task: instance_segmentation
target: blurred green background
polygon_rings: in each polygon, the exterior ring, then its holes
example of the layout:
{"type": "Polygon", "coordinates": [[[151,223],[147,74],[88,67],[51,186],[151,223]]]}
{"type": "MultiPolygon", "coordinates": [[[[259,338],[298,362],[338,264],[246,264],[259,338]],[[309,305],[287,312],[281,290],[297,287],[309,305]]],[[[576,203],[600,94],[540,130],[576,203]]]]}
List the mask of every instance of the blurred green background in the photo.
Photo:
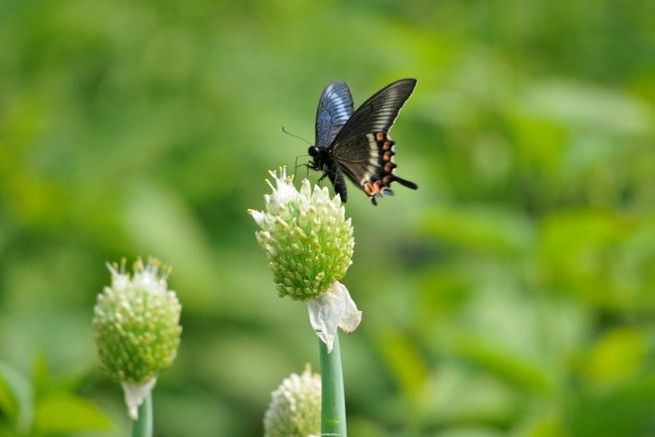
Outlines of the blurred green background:
{"type": "Polygon", "coordinates": [[[0,435],[127,435],[129,426],[120,388],[101,372],[90,325],[95,296],[111,279],[104,262],[153,254],[174,267],[169,281],[183,303],[183,338],[177,362],[160,377],[154,397],[157,436],[261,436],[261,420],[273,390],[291,371],[300,372],[306,361],[318,366],[318,348],[303,304],[278,298],[247,209],[262,207],[266,172],[306,152],[307,145],[280,132],[281,125],[312,140],[316,103],[324,84],[340,78],[350,83],[356,105],[393,80],[416,76],[419,84],[391,133],[398,144],[398,174],[420,184],[417,192],[399,188],[376,208],[351,185],[347,212],[354,220],[356,243],[354,262],[344,281],[365,315],[359,330],[341,340],[351,436],[578,436],[655,435],[655,3],[646,1],[330,1],[248,1],[2,0],[0,10],[0,435]]]}

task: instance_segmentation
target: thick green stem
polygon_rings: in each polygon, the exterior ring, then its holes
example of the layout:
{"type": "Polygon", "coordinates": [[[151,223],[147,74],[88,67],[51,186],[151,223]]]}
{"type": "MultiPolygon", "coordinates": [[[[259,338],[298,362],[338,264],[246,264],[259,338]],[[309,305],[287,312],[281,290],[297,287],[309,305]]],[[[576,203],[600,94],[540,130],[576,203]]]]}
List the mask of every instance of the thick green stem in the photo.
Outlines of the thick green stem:
{"type": "Polygon", "coordinates": [[[150,392],[140,406],[138,412],[138,419],[133,422],[132,437],[152,437],[153,431],[153,412],[151,394],[150,392]]]}
{"type": "Polygon", "coordinates": [[[321,426],[321,436],[333,436],[346,437],[347,433],[344,392],[338,335],[335,335],[333,348],[332,352],[328,354],[326,344],[319,340],[322,393],[321,426]]]}

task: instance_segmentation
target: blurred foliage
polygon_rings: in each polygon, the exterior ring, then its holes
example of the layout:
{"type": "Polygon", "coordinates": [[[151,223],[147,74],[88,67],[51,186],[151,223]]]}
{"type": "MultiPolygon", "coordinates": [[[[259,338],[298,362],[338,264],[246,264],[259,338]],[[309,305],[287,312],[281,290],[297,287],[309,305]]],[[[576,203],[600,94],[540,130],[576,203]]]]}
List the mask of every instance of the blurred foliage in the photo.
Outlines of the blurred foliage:
{"type": "Polygon", "coordinates": [[[342,341],[350,429],[352,436],[654,435],[655,426],[655,3],[646,1],[363,1],[242,1],[4,0],[0,9],[0,293],[0,434],[125,435],[129,427],[120,389],[99,370],[90,324],[95,296],[110,279],[103,263],[125,256],[156,255],[175,268],[170,279],[183,305],[183,338],[178,360],[159,380],[154,396],[157,436],[262,435],[262,418],[271,392],[285,376],[310,362],[317,367],[317,345],[302,304],[278,298],[246,208],[261,206],[266,170],[292,162],[308,146],[279,132],[282,125],[311,140],[317,99],[325,83],[340,78],[350,83],[357,104],[394,79],[416,76],[419,84],[392,133],[398,144],[399,174],[419,183],[417,192],[402,189],[375,208],[352,185],[348,211],[355,225],[356,255],[345,282],[365,315],[360,330],[342,341]]]}
{"type": "Polygon", "coordinates": [[[33,374],[32,381],[28,381],[18,372],[7,364],[0,362],[0,410],[4,414],[0,429],[1,435],[57,435],[83,431],[96,431],[110,429],[111,422],[104,413],[88,400],[72,393],[78,385],[79,377],[56,378],[49,374],[46,363],[42,359],[38,359],[33,374]]]}

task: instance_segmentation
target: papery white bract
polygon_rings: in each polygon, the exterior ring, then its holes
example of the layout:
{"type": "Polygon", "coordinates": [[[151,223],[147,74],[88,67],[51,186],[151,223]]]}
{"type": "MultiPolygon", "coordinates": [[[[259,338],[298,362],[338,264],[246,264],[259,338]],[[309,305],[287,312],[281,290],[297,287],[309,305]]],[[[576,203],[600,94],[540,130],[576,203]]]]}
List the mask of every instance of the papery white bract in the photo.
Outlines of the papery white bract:
{"type": "Polygon", "coordinates": [[[154,387],[156,383],[156,378],[154,377],[142,383],[121,382],[121,385],[124,391],[124,399],[128,410],[128,414],[132,420],[138,420],[138,408],[154,387]]]}
{"type": "Polygon", "coordinates": [[[310,323],[316,334],[327,346],[328,354],[332,351],[335,336],[339,327],[347,333],[353,332],[359,325],[361,321],[362,312],[358,310],[347,289],[344,285],[337,281],[330,286],[327,291],[315,298],[311,299],[307,302],[310,323]]]}

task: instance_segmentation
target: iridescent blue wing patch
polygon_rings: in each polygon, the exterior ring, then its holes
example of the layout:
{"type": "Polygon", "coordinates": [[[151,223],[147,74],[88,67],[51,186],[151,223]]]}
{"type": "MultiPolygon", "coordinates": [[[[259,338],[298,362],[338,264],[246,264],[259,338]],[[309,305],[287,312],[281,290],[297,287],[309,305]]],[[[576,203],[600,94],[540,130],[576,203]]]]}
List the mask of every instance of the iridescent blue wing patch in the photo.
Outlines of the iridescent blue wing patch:
{"type": "Polygon", "coordinates": [[[326,148],[330,146],[341,129],[353,114],[353,102],[349,88],[343,81],[336,81],[329,84],[324,90],[320,98],[317,110],[316,123],[316,145],[320,148],[326,148]]]}

